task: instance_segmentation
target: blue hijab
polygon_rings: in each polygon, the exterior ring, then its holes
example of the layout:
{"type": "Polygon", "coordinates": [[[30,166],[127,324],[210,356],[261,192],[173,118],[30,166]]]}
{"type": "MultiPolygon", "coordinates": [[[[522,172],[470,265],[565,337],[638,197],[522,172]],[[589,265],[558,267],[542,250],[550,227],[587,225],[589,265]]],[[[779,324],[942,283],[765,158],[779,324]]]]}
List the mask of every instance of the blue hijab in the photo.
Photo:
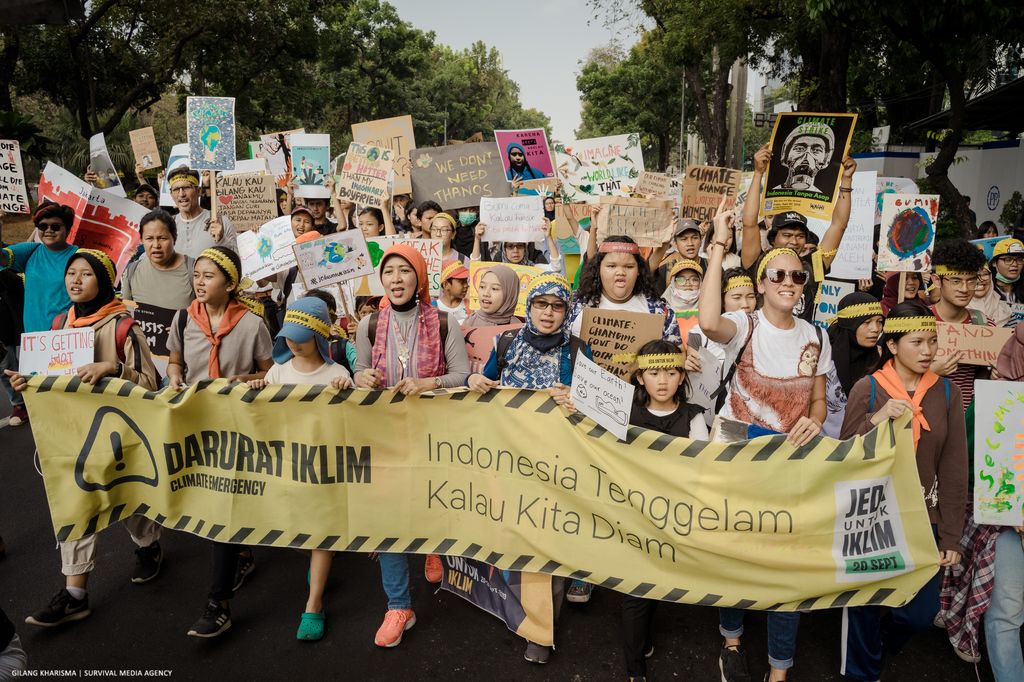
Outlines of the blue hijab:
{"type": "Polygon", "coordinates": [[[501,385],[530,389],[546,389],[561,381],[561,364],[568,361],[570,330],[568,323],[568,305],[571,294],[571,288],[567,280],[560,275],[548,273],[537,277],[531,281],[527,298],[527,313],[524,327],[518,333],[506,353],[507,363],[500,378],[501,385]],[[551,334],[543,334],[538,331],[530,316],[530,309],[535,298],[542,295],[553,295],[566,304],[566,315],[561,326],[551,334]]]}

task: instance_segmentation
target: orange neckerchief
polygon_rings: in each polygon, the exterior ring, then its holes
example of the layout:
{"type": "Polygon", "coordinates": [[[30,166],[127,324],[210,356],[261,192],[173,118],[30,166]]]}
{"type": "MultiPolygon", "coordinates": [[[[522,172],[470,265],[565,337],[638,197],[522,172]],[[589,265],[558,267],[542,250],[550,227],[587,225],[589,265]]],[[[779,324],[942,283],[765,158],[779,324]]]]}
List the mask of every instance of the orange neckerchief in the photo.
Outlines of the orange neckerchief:
{"type": "Polygon", "coordinates": [[[229,334],[236,325],[249,311],[244,305],[233,299],[228,304],[215,334],[212,330],[205,304],[195,300],[189,305],[188,314],[202,331],[211,345],[208,363],[208,374],[210,378],[222,378],[219,360],[219,349],[222,339],[229,334]]]}
{"type": "Polygon", "coordinates": [[[937,383],[939,379],[938,375],[927,369],[922,376],[912,399],[894,368],[893,360],[889,360],[883,368],[873,373],[875,379],[891,398],[908,401],[913,407],[913,417],[912,426],[915,451],[921,434],[921,428],[930,432],[930,426],[924,416],[921,404],[928,390],[937,383]]]}
{"type": "Polygon", "coordinates": [[[110,315],[128,311],[120,299],[115,298],[102,307],[96,312],[90,315],[82,317],[77,317],[73,305],[69,310],[67,318],[67,327],[76,328],[90,326],[102,320],[110,315]]]}

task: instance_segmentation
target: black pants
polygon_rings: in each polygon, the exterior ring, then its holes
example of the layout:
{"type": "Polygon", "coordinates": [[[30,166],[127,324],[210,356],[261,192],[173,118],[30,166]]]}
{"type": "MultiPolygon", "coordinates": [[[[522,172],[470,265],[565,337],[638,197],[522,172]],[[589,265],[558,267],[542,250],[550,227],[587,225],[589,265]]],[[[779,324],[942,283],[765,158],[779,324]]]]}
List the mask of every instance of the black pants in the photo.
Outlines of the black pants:
{"type": "Polygon", "coordinates": [[[652,626],[658,601],[624,595],[621,606],[621,613],[623,632],[623,647],[628,677],[643,677],[647,675],[645,654],[653,644],[652,626]]]}
{"type": "Polygon", "coordinates": [[[219,601],[224,601],[232,598],[240,551],[246,549],[240,545],[216,542],[212,542],[212,586],[208,598],[219,601]]]}

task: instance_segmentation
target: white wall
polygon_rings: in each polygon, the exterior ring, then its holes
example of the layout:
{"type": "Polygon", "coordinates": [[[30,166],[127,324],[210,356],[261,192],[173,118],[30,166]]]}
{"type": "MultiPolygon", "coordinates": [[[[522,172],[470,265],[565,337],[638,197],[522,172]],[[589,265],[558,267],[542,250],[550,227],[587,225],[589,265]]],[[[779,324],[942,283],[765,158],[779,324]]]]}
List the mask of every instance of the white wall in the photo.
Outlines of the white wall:
{"type": "MultiPolygon", "coordinates": [[[[972,200],[971,208],[975,211],[979,223],[985,220],[992,220],[997,223],[1006,201],[1010,199],[1014,191],[1024,192],[1024,148],[1018,142],[1017,146],[985,149],[961,149],[957,154],[958,161],[948,169],[950,179],[962,194],[970,196],[972,200]]],[[[933,154],[922,154],[922,163],[919,177],[924,175],[923,169],[933,154]]]]}

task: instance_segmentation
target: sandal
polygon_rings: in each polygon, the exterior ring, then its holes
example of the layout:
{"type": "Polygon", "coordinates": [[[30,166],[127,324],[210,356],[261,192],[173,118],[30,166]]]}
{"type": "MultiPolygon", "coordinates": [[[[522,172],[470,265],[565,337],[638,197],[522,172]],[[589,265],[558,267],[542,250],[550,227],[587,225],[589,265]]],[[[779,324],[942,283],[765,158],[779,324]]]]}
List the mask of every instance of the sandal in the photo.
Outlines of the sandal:
{"type": "Polygon", "coordinates": [[[320,640],[323,636],[325,628],[325,613],[316,613],[304,612],[301,617],[300,623],[296,635],[297,639],[303,641],[315,641],[320,640]]]}

